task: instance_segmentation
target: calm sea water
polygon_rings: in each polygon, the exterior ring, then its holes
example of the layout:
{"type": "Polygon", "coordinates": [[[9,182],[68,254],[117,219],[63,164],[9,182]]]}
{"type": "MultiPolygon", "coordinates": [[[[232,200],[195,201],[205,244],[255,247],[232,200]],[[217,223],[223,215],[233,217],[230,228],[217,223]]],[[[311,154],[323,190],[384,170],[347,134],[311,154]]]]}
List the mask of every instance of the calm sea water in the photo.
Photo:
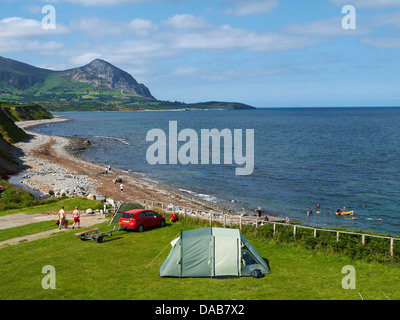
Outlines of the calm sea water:
{"type": "MultiPolygon", "coordinates": [[[[235,111],[145,112],[113,112],[65,113],[55,114],[74,121],[46,125],[33,129],[42,133],[64,136],[77,135],[91,140],[94,146],[83,153],[83,158],[124,170],[130,170],[184,192],[193,192],[208,200],[221,202],[240,211],[253,212],[259,205],[268,213],[296,220],[303,224],[325,227],[345,227],[351,229],[361,229],[381,233],[400,235],[400,108],[297,108],[293,109],[266,109],[235,111]],[[177,121],[179,131],[186,128],[194,129],[200,135],[201,129],[254,129],[255,157],[254,173],[248,176],[235,176],[236,164],[228,165],[150,165],[146,160],[146,151],[153,142],[146,142],[146,134],[150,129],[161,128],[168,135],[169,121],[177,121]],[[333,212],[345,206],[349,210],[354,210],[358,219],[354,220],[349,217],[336,217],[333,212]],[[306,211],[312,209],[314,213],[307,219],[306,211]],[[317,214],[316,203],[320,204],[320,213],[317,214]]],[[[178,148],[185,143],[180,141],[178,148]]]]}

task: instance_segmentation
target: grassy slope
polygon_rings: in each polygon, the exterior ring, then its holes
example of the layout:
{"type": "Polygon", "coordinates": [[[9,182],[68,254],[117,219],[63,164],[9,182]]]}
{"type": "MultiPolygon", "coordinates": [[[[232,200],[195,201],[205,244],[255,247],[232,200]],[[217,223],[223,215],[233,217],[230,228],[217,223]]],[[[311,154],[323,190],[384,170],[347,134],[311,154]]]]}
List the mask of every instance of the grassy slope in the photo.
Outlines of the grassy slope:
{"type": "MultiPolygon", "coordinates": [[[[181,229],[191,229],[191,225],[177,224],[173,225],[167,224],[166,228],[149,230],[142,233],[117,232],[113,237],[106,238],[102,244],[92,241],[80,241],[71,230],[46,239],[23,243],[1,249],[0,269],[2,273],[0,280],[0,299],[153,299],[157,300],[180,299],[253,299],[333,299],[360,299],[358,292],[366,299],[386,299],[384,293],[391,299],[400,299],[398,284],[395,280],[400,278],[400,268],[393,265],[354,261],[340,256],[312,252],[287,244],[275,244],[248,238],[262,256],[269,260],[272,273],[259,280],[247,277],[236,279],[222,279],[196,278],[180,279],[159,277],[159,268],[169,253],[169,242],[177,236],[181,229]],[[56,290],[43,290],[40,284],[44,276],[41,271],[45,265],[53,265],[56,270],[56,290]],[[344,290],[341,285],[344,275],[340,272],[345,265],[353,265],[356,269],[356,290],[344,290]],[[163,250],[160,256],[150,263],[163,250]]],[[[103,230],[109,230],[108,222],[101,225],[103,230]]]]}
{"type": "Polygon", "coordinates": [[[6,177],[18,171],[17,161],[11,156],[11,151],[12,147],[7,145],[27,139],[28,135],[13,122],[16,121],[21,121],[53,118],[51,113],[41,106],[36,104],[19,105],[14,105],[2,102],[0,102],[0,177],[6,177]]]}
{"type": "Polygon", "coordinates": [[[43,107],[37,104],[13,105],[14,104],[0,103],[0,107],[7,116],[13,121],[23,121],[43,119],[52,119],[53,115],[43,107]]]}
{"type": "Polygon", "coordinates": [[[0,134],[3,136],[4,140],[10,143],[14,143],[25,139],[28,137],[26,133],[21,129],[16,126],[13,121],[7,115],[5,111],[4,112],[1,106],[0,107],[0,134]]]}

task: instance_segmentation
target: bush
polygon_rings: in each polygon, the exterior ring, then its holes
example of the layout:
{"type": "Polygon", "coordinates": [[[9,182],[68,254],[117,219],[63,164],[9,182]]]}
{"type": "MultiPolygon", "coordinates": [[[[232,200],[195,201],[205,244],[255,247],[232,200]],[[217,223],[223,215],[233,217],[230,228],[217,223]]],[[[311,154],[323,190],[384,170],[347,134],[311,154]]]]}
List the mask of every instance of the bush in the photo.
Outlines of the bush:
{"type": "MultiPolygon", "coordinates": [[[[355,234],[340,233],[338,242],[336,232],[321,231],[317,230],[317,236],[314,238],[314,230],[308,229],[297,228],[295,238],[293,234],[293,225],[284,225],[276,224],[275,234],[273,231],[273,224],[267,224],[257,228],[252,225],[247,225],[243,226],[241,231],[245,236],[249,236],[263,240],[267,240],[274,243],[292,243],[298,246],[309,250],[340,254],[347,256],[355,260],[359,260],[383,262],[400,262],[400,241],[394,241],[393,258],[390,254],[390,240],[386,238],[365,237],[365,244],[362,243],[361,235],[355,234]]],[[[355,230],[356,233],[368,234],[375,235],[361,230],[355,230]]],[[[350,230],[336,228],[335,231],[349,232],[350,230]]],[[[388,237],[392,237],[389,235],[382,235],[388,237]]]]}

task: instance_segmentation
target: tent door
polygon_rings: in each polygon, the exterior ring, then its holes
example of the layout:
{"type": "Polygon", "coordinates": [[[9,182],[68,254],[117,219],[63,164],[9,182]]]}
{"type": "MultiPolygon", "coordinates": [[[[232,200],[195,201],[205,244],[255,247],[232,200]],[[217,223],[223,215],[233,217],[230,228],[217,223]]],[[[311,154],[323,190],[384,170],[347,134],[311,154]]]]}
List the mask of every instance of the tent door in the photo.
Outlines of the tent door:
{"type": "Polygon", "coordinates": [[[218,236],[214,238],[214,269],[213,276],[217,277],[220,276],[240,276],[240,264],[238,264],[239,254],[239,250],[238,243],[237,239],[222,237],[218,236]]]}

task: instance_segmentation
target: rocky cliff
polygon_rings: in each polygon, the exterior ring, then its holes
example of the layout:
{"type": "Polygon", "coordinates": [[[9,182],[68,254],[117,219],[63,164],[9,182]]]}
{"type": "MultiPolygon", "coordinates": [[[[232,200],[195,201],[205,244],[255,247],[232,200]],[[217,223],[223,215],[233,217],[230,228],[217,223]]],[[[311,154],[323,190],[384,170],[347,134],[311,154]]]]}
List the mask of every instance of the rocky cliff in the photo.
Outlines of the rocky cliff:
{"type": "Polygon", "coordinates": [[[140,84],[128,73],[101,59],[97,59],[84,66],[70,70],[65,72],[66,75],[70,75],[72,79],[79,82],[88,83],[97,88],[102,86],[106,86],[110,89],[118,90],[124,93],[131,93],[140,96],[154,99],[149,90],[144,84],[140,84]]]}

